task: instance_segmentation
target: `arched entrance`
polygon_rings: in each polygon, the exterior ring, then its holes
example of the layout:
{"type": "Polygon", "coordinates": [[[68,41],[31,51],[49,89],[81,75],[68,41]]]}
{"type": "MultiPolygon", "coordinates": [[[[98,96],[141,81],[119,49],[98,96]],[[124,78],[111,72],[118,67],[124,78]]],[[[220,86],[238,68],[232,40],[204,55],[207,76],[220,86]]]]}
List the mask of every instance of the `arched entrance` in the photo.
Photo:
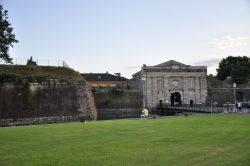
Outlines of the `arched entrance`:
{"type": "Polygon", "coordinates": [[[190,105],[192,108],[193,104],[193,100],[190,100],[190,105]]]}
{"type": "Polygon", "coordinates": [[[171,106],[178,105],[182,105],[181,96],[182,95],[178,92],[175,92],[171,93],[170,102],[171,100],[171,106]]]}
{"type": "Polygon", "coordinates": [[[159,107],[162,108],[163,106],[163,101],[161,99],[159,102],[159,107]]]}
{"type": "Polygon", "coordinates": [[[236,100],[239,101],[243,101],[244,100],[244,96],[242,92],[238,91],[236,94],[236,100]]]}

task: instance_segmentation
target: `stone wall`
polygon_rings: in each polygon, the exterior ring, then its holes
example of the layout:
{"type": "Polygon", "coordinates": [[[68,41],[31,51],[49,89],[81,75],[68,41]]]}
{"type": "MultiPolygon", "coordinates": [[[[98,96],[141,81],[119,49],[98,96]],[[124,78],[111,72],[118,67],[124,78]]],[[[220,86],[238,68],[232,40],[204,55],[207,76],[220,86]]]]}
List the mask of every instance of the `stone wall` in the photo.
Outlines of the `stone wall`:
{"type": "Polygon", "coordinates": [[[15,119],[0,119],[0,127],[18,126],[34,125],[45,124],[61,123],[72,122],[80,122],[78,121],[84,122],[84,120],[80,120],[79,116],[60,116],[56,117],[48,117],[30,118],[25,118],[19,119],[21,118],[15,119]]]}
{"type": "Polygon", "coordinates": [[[78,116],[83,117],[89,120],[96,120],[96,110],[95,106],[94,99],[86,84],[87,83],[56,83],[52,81],[44,83],[33,83],[13,84],[9,83],[0,85],[0,119],[12,119],[44,117],[67,116],[78,116]]]}
{"type": "Polygon", "coordinates": [[[114,90],[108,90],[94,93],[95,102],[96,102],[98,120],[115,119],[132,118],[139,117],[141,113],[140,113],[142,109],[142,91],[140,90],[118,90],[112,89],[114,90]]]}
{"type": "Polygon", "coordinates": [[[98,117],[97,115],[98,119],[98,120],[102,120],[117,119],[134,118],[139,118],[141,114],[142,109],[138,108],[124,108],[122,109],[97,109],[98,117]]]}
{"type": "MultiPolygon", "coordinates": [[[[207,103],[210,103],[211,99],[212,100],[222,106],[225,103],[234,103],[234,95],[233,82],[230,80],[221,81],[214,77],[209,76],[208,79],[208,92],[207,103]]],[[[235,89],[235,93],[236,101],[239,102],[246,102],[250,101],[250,85],[248,84],[240,84],[242,85],[237,85],[237,87],[235,89]]]]}
{"type": "Polygon", "coordinates": [[[140,90],[118,90],[115,89],[111,90],[107,90],[100,92],[93,93],[94,96],[97,109],[111,109],[130,108],[142,108],[142,91],[140,90]]]}
{"type": "MultiPolygon", "coordinates": [[[[208,103],[212,100],[213,102],[217,102],[218,104],[218,105],[222,106],[224,104],[228,102],[230,103],[234,103],[234,92],[233,88],[209,88],[208,91],[207,103],[208,103]]],[[[250,88],[236,88],[235,91],[236,96],[236,101],[239,102],[245,102],[250,101],[250,88]]]]}
{"type": "Polygon", "coordinates": [[[129,89],[138,90],[143,90],[142,83],[141,71],[138,72],[134,74],[133,75],[132,79],[131,79],[127,81],[128,83],[128,85],[129,89]]]}

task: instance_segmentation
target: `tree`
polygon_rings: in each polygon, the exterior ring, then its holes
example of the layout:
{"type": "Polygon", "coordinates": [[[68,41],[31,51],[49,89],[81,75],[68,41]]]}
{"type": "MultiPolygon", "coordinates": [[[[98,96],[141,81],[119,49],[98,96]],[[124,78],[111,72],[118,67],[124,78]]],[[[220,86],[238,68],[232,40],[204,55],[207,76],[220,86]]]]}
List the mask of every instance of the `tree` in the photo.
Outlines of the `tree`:
{"type": "Polygon", "coordinates": [[[12,58],[10,58],[9,51],[9,47],[13,47],[13,43],[17,43],[19,41],[15,39],[15,35],[11,32],[13,32],[13,27],[12,29],[11,25],[8,20],[8,11],[3,9],[2,5],[0,5],[0,59],[2,59],[7,63],[12,63],[12,58]]]}
{"type": "Polygon", "coordinates": [[[219,67],[217,70],[217,78],[221,80],[225,80],[227,77],[231,77],[233,81],[239,84],[247,83],[250,77],[250,60],[248,57],[244,56],[240,57],[242,56],[235,57],[229,56],[227,58],[221,59],[223,60],[219,63],[219,67]]]}
{"type": "Polygon", "coordinates": [[[32,57],[31,55],[30,59],[27,60],[27,65],[37,65],[37,62],[35,60],[34,62],[32,57]]]}
{"type": "Polygon", "coordinates": [[[236,68],[233,68],[231,73],[232,77],[232,80],[238,84],[240,84],[247,83],[249,79],[250,73],[250,69],[248,67],[244,66],[240,66],[236,68]]]}

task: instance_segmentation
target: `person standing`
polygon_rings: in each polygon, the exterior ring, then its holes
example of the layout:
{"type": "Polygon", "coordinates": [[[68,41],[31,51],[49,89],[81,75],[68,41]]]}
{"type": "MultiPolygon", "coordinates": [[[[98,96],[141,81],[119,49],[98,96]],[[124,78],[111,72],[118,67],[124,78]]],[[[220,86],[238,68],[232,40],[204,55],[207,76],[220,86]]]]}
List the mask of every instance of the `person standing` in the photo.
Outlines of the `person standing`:
{"type": "Polygon", "coordinates": [[[239,102],[238,105],[238,111],[240,112],[242,107],[242,103],[239,102]]]}

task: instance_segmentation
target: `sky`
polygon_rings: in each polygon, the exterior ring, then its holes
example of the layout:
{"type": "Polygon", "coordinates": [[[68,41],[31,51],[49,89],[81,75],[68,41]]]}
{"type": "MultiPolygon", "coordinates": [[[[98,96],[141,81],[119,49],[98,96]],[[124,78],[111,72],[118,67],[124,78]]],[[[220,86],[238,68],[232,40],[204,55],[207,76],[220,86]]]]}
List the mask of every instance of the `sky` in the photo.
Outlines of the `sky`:
{"type": "Polygon", "coordinates": [[[156,65],[169,60],[175,60],[188,65],[208,66],[208,74],[216,74],[216,69],[220,60],[228,56],[250,56],[250,0],[133,0],[33,0],[0,0],[4,8],[9,11],[9,20],[14,28],[14,32],[19,42],[10,49],[10,54],[14,61],[18,63],[25,63],[31,56],[40,63],[51,65],[60,65],[61,61],[65,61],[70,67],[82,73],[102,73],[107,71],[110,73],[119,73],[128,78],[141,69],[143,64],[150,66],[156,65]]]}

